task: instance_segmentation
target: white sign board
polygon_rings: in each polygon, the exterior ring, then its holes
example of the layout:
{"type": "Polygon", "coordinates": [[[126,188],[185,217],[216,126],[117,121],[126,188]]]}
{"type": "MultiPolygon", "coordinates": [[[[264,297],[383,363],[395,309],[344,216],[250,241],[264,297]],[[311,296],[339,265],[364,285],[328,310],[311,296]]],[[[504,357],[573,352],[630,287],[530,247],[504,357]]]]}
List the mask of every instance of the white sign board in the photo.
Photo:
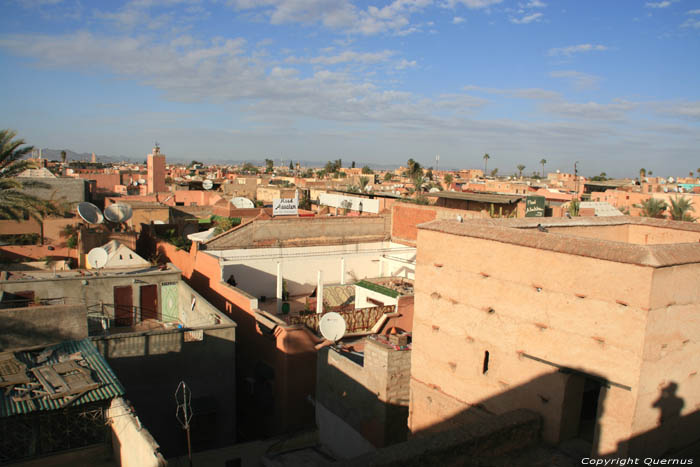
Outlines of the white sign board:
{"type": "Polygon", "coordinates": [[[273,216],[284,215],[298,215],[298,198],[282,198],[280,199],[273,199],[273,216]]]}
{"type": "Polygon", "coordinates": [[[379,201],[376,199],[370,199],[337,194],[321,193],[319,196],[319,203],[320,205],[352,210],[353,211],[372,213],[375,214],[379,212],[379,201]]]}

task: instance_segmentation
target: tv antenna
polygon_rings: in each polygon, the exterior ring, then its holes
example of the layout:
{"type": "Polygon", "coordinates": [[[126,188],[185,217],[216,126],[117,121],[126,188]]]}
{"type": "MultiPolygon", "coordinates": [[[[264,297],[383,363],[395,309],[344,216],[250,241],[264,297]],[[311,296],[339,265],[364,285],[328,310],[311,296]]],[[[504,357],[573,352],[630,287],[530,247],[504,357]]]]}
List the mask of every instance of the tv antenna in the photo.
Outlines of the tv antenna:
{"type": "Polygon", "coordinates": [[[191,391],[184,381],[181,381],[178,386],[175,393],[175,399],[177,404],[176,411],[176,418],[186,432],[187,438],[187,444],[189,464],[192,467],[191,441],[190,436],[190,423],[193,413],[191,407],[191,391]]]}

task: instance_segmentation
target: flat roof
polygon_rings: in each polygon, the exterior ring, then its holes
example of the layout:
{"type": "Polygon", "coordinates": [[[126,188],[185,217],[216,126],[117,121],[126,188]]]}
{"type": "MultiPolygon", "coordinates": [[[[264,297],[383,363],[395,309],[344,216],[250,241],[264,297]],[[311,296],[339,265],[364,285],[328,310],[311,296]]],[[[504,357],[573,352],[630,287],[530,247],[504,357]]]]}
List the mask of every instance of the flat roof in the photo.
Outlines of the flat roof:
{"type": "Polygon", "coordinates": [[[685,264],[700,263],[700,243],[649,244],[645,245],[577,236],[563,232],[543,232],[537,227],[570,227],[636,225],[700,233],[700,224],[696,223],[664,220],[642,217],[617,216],[611,217],[537,218],[499,219],[469,219],[461,223],[453,220],[438,220],[418,225],[419,229],[440,232],[455,235],[489,240],[504,243],[623,263],[654,267],[664,267],[685,264]]]}
{"type": "Polygon", "coordinates": [[[514,204],[525,198],[525,196],[519,195],[514,195],[495,193],[484,193],[462,192],[453,192],[441,191],[443,192],[427,193],[426,196],[431,197],[479,202],[501,204],[514,204]]]}

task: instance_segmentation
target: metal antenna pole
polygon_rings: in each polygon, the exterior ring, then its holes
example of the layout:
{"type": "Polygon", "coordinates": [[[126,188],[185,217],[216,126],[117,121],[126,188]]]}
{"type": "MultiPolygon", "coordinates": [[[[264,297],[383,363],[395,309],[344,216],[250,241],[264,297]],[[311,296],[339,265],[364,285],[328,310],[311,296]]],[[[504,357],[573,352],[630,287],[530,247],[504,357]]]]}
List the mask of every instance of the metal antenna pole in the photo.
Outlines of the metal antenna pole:
{"type": "Polygon", "coordinates": [[[180,423],[186,432],[187,442],[188,458],[190,467],[193,467],[192,459],[190,429],[190,422],[193,413],[190,405],[191,397],[191,392],[185,382],[181,381],[178,386],[175,393],[175,397],[177,405],[176,412],[176,418],[180,423]],[[177,398],[180,394],[182,397],[182,402],[177,398]],[[182,418],[180,414],[182,411],[182,418]]]}

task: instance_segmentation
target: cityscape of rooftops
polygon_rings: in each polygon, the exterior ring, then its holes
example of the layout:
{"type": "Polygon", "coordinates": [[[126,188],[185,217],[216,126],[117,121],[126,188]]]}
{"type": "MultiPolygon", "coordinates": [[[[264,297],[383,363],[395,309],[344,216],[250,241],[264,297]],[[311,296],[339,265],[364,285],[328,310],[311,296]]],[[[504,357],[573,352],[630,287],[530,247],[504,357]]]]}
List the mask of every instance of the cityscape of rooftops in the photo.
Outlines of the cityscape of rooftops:
{"type": "Polygon", "coordinates": [[[0,16],[0,279],[0,465],[129,466],[465,466],[691,465],[700,461],[700,223],[700,4],[693,0],[607,2],[566,0],[136,0],[109,2],[70,0],[8,0],[0,16]]]}

